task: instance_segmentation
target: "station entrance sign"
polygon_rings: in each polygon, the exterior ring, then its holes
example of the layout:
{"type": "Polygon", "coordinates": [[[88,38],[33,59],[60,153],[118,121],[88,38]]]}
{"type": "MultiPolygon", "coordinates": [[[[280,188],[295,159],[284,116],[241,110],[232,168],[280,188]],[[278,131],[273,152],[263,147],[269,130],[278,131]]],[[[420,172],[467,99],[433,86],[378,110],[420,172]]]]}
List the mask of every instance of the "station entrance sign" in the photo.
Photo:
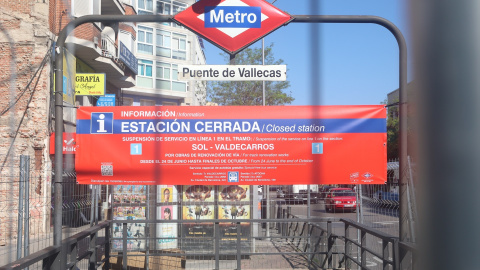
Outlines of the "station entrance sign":
{"type": "Polygon", "coordinates": [[[136,185],[266,185],[319,184],[382,184],[386,182],[387,167],[386,144],[386,110],[383,105],[357,106],[191,106],[179,107],[159,106],[80,107],[77,112],[77,144],[81,146],[76,151],[76,163],[77,181],[81,184],[136,185]]]}
{"type": "Polygon", "coordinates": [[[174,20],[178,23],[183,25],[199,35],[210,41],[230,54],[235,54],[258,40],[291,21],[292,17],[288,14],[278,9],[266,1],[260,0],[201,0],[190,7],[174,16],[174,20]]]}

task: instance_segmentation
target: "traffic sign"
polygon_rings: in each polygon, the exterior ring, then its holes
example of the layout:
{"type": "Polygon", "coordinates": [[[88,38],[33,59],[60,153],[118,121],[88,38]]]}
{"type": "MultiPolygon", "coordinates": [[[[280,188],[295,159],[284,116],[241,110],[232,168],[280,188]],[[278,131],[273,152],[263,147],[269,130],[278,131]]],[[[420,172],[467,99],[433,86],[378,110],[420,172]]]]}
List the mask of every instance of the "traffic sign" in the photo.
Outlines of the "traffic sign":
{"type": "Polygon", "coordinates": [[[278,9],[266,1],[260,0],[201,0],[190,7],[174,16],[175,21],[208,40],[227,52],[233,55],[280,27],[290,22],[293,18],[288,14],[278,9]]]}

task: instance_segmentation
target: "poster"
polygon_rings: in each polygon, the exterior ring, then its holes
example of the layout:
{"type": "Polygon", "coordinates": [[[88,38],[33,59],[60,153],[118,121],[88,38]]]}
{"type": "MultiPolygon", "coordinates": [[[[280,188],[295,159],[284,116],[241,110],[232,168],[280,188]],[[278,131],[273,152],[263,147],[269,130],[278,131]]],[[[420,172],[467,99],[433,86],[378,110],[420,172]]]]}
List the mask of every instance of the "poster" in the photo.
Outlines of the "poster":
{"type": "Polygon", "coordinates": [[[219,196],[218,201],[221,202],[227,202],[242,201],[249,202],[250,200],[250,195],[249,188],[251,188],[247,185],[231,185],[227,186],[220,186],[219,191],[219,196]]]}
{"type": "MultiPolygon", "coordinates": [[[[77,111],[77,142],[80,146],[77,150],[76,161],[77,181],[82,184],[197,185],[201,186],[222,185],[280,185],[303,184],[382,184],[386,182],[387,169],[386,146],[386,108],[382,105],[366,105],[362,106],[227,106],[199,106],[171,107],[167,106],[127,107],[80,107],[77,111]]],[[[214,194],[193,194],[193,200],[202,201],[207,199],[200,197],[214,194]]]]}
{"type": "MultiPolygon", "coordinates": [[[[157,240],[157,249],[169,249],[178,247],[178,239],[177,241],[178,233],[178,229],[177,231],[178,225],[175,223],[157,223],[157,238],[161,238],[157,240]]],[[[161,220],[175,220],[178,218],[177,213],[177,206],[165,206],[157,207],[157,217],[161,220]]]]}
{"type": "MultiPolygon", "coordinates": [[[[138,223],[127,223],[127,250],[132,251],[138,251],[145,250],[146,240],[141,238],[145,238],[145,228],[146,224],[141,222],[141,221],[146,219],[146,211],[145,207],[138,206],[138,207],[123,206],[113,207],[113,238],[123,238],[123,224],[120,222],[123,220],[138,220],[138,223]],[[120,221],[117,223],[114,221],[120,221]]],[[[112,248],[115,250],[121,250],[123,247],[123,240],[112,240],[112,248]]]]}
{"type": "Polygon", "coordinates": [[[142,204],[146,203],[147,194],[147,187],[144,185],[139,186],[129,185],[116,185],[118,186],[114,186],[113,198],[113,202],[117,204],[139,203],[142,204]]]}
{"type": "Polygon", "coordinates": [[[214,197],[215,191],[214,186],[198,185],[195,185],[191,186],[186,186],[183,193],[183,201],[186,202],[214,202],[214,197]]]}
{"type": "Polygon", "coordinates": [[[246,220],[250,219],[251,212],[250,209],[250,205],[223,205],[219,207],[219,219],[224,219],[230,222],[223,222],[219,224],[220,232],[220,245],[221,249],[227,249],[236,250],[238,237],[240,237],[240,241],[241,248],[244,252],[248,252],[251,247],[251,241],[250,237],[251,227],[250,223],[246,222],[237,223],[242,220],[246,220]],[[240,226],[240,236],[238,234],[237,226],[240,226]]]}
{"type": "Polygon", "coordinates": [[[185,220],[197,220],[214,219],[214,212],[215,208],[213,204],[195,204],[197,205],[193,205],[183,206],[183,214],[182,219],[185,220]]]}
{"type": "Polygon", "coordinates": [[[158,197],[157,198],[157,202],[162,203],[170,204],[172,203],[176,203],[178,200],[178,192],[176,186],[172,185],[158,185],[157,188],[158,197]]]}

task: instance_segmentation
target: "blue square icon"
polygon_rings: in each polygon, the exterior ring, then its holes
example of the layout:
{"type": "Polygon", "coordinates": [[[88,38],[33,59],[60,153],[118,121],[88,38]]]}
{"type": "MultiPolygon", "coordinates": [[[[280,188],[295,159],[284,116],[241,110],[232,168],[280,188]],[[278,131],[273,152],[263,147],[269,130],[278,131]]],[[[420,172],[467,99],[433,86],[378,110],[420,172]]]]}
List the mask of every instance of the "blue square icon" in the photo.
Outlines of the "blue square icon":
{"type": "Polygon", "coordinates": [[[109,112],[93,113],[92,111],[91,116],[91,134],[113,134],[113,113],[109,112]]]}
{"type": "Polygon", "coordinates": [[[228,182],[239,182],[239,173],[237,172],[228,172],[228,182]]]}
{"type": "Polygon", "coordinates": [[[130,154],[133,155],[142,155],[142,144],[140,143],[132,143],[130,146],[130,154]]]}
{"type": "Polygon", "coordinates": [[[323,154],[323,143],[312,143],[312,154],[323,154]]]}

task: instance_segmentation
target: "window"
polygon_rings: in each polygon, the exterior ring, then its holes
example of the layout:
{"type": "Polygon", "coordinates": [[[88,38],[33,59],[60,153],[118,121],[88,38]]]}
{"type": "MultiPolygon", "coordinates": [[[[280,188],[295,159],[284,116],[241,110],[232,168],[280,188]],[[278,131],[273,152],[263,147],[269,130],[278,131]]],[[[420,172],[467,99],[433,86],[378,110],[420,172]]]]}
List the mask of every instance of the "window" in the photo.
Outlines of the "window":
{"type": "Polygon", "coordinates": [[[138,53],[142,53],[146,54],[153,55],[153,29],[151,28],[146,27],[142,26],[138,26],[138,35],[137,33],[138,44],[137,49],[138,47],[138,53]]]}
{"type": "Polygon", "coordinates": [[[186,85],[187,87],[186,82],[182,82],[178,81],[178,65],[172,65],[172,90],[175,91],[186,92],[187,90],[186,85]]]}
{"type": "Polygon", "coordinates": [[[171,90],[170,82],[171,76],[171,68],[170,64],[163,63],[157,62],[156,71],[156,88],[158,89],[162,89],[171,90]]]}
{"type": "Polygon", "coordinates": [[[170,90],[182,92],[187,92],[187,86],[186,82],[178,81],[178,66],[173,64],[168,63],[156,62],[156,82],[155,86],[157,89],[170,90]]]}
{"type": "Polygon", "coordinates": [[[139,15],[144,14],[153,14],[153,0],[138,0],[138,13],[139,15]]]}
{"type": "Polygon", "coordinates": [[[122,105],[125,106],[133,106],[133,98],[122,97],[124,98],[121,100],[123,100],[122,105]]]}
{"type": "Polygon", "coordinates": [[[184,35],[173,33],[172,38],[172,58],[175,59],[186,60],[186,35],[184,35]]]}
{"type": "Polygon", "coordinates": [[[154,100],[144,99],[140,99],[140,106],[155,106],[155,102],[154,100]]]}
{"type": "Polygon", "coordinates": [[[138,42],[137,47],[137,52],[145,54],[153,55],[153,47],[155,47],[155,55],[158,56],[176,59],[181,60],[187,60],[187,47],[190,47],[190,43],[187,44],[187,35],[177,33],[158,29],[154,29],[144,26],[138,26],[138,31],[137,38],[138,42]],[[155,32],[155,40],[153,40],[153,35],[155,32]]]}
{"type": "Polygon", "coordinates": [[[175,102],[169,102],[165,101],[161,104],[164,106],[177,106],[179,105],[175,102]]]}
{"type": "Polygon", "coordinates": [[[139,59],[138,62],[137,86],[151,88],[153,88],[153,76],[152,72],[153,68],[153,61],[151,61],[139,59]]]}
{"type": "Polygon", "coordinates": [[[157,32],[156,37],[157,37],[156,44],[156,54],[157,56],[161,56],[171,58],[171,33],[166,31],[158,30],[157,28],[157,32]]]}

